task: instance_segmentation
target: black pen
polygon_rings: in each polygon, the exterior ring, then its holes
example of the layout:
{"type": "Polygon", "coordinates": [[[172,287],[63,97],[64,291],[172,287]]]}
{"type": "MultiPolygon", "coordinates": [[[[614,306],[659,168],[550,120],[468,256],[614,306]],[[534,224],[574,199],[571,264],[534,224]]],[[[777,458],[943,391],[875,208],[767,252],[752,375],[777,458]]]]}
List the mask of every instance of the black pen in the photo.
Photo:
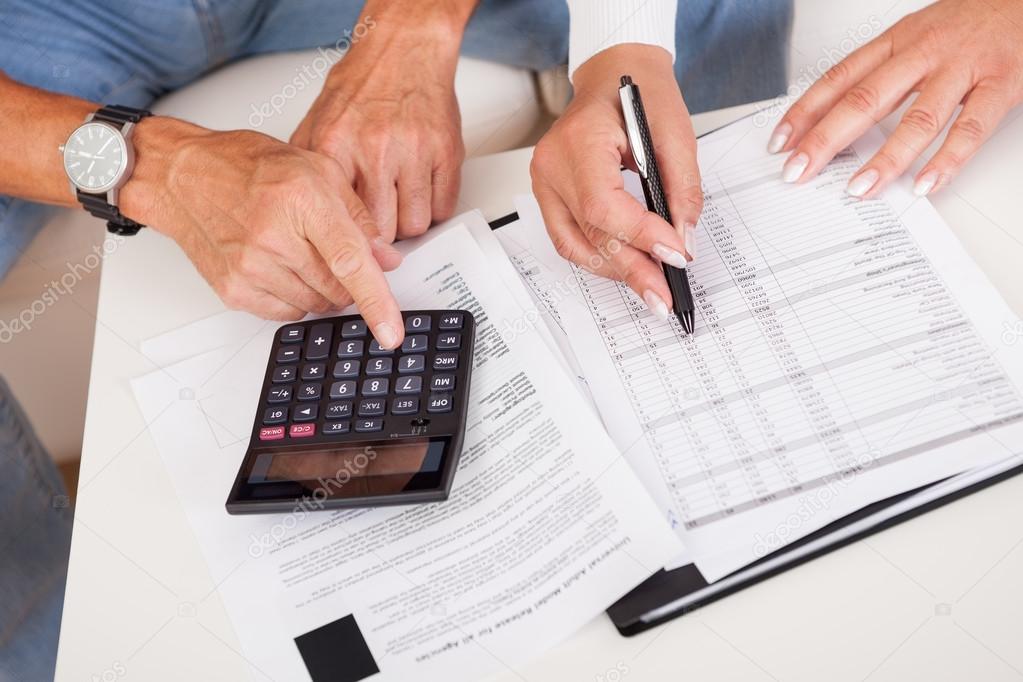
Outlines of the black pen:
{"type": "MultiPolygon", "coordinates": [[[[656,213],[671,226],[673,222],[661,181],[648,122],[645,113],[638,86],[634,84],[630,76],[621,76],[620,94],[629,145],[640,176],[648,210],[656,213]]],[[[686,269],[674,267],[662,262],[662,266],[672,297],[673,309],[683,328],[688,334],[692,334],[694,327],[694,303],[686,269]]]]}

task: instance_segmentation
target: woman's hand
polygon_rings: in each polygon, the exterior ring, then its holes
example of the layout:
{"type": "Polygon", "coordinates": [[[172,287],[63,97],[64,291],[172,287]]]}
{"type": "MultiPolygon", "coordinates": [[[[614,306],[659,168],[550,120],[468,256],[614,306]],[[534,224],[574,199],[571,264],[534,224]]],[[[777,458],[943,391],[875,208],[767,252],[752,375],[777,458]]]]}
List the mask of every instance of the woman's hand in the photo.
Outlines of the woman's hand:
{"type": "Polygon", "coordinates": [[[695,139],[689,116],[674,76],[670,55],[659,47],[626,43],[603,51],[580,66],[574,76],[575,96],[568,108],[537,146],[531,165],[532,185],[554,246],[563,257],[595,273],[625,281],[658,317],[666,319],[672,302],[665,276],[654,258],[678,267],[685,266],[686,228],[693,230],[702,209],[702,193],[697,165],[695,139]],[[658,164],[675,226],[668,224],[625,190],[620,166],[635,167],[629,149],[618,91],[620,75],[631,74],[639,86],[656,148],[658,164]]]}
{"type": "Polygon", "coordinates": [[[847,190],[854,197],[873,197],[910,167],[946,126],[960,103],[964,104],[942,145],[916,177],[914,192],[921,197],[949,183],[993,132],[1003,117],[1023,99],[1023,3],[1018,0],[943,0],[908,16],[832,68],[791,107],[773,133],[769,151],[792,151],[784,167],[783,180],[794,182],[813,177],[841,150],[898,107],[913,93],[920,93],[885,144],[850,181],[847,190]]]}

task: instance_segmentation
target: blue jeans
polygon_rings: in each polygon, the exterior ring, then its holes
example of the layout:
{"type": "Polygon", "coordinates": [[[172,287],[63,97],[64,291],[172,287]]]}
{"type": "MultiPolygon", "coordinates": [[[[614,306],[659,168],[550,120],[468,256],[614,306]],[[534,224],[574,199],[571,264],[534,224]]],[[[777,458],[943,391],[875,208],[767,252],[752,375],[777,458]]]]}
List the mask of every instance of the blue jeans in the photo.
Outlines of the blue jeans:
{"type": "Polygon", "coordinates": [[[71,535],[72,514],[62,481],[53,463],[39,442],[5,382],[0,378],[0,680],[42,680],[52,678],[60,621],[67,561],[71,535]]]}
{"type": "MultiPolygon", "coordinates": [[[[354,31],[362,3],[351,0],[41,0],[4,0],[0,10],[0,69],[22,83],[99,102],[145,107],[159,96],[183,86],[223,63],[257,54],[333,45],[348,31],[354,31]]],[[[13,519],[46,519],[28,546],[17,545],[11,553],[0,549],[5,568],[0,571],[0,616],[10,607],[18,620],[0,619],[0,672],[36,681],[51,677],[62,591],[62,574],[68,543],[68,513],[50,504],[60,484],[12,398],[5,391],[0,412],[0,540],[24,541],[8,527],[13,519]],[[33,641],[31,646],[14,641],[12,621],[22,623],[20,633],[33,641]],[[9,470],[32,472],[10,478],[9,470]],[[28,571],[11,567],[11,557],[28,571]]],[[[792,0],[684,0],[679,6],[676,74],[690,109],[693,113],[774,96],[784,91],[792,0]]],[[[462,54],[539,71],[568,61],[568,13],[564,0],[482,0],[468,27],[462,46],[462,54]]],[[[0,280],[48,218],[50,207],[0,196],[0,280]]]]}

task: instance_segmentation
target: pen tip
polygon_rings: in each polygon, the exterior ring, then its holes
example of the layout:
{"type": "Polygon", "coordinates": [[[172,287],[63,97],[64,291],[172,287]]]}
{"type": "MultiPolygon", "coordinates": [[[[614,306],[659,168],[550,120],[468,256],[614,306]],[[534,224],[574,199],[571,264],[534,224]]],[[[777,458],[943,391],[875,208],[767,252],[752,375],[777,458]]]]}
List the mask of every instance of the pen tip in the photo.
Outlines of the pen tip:
{"type": "Polygon", "coordinates": [[[693,334],[694,326],[693,321],[693,317],[691,312],[685,311],[687,312],[682,312],[679,316],[679,318],[683,328],[687,334],[693,334]]]}

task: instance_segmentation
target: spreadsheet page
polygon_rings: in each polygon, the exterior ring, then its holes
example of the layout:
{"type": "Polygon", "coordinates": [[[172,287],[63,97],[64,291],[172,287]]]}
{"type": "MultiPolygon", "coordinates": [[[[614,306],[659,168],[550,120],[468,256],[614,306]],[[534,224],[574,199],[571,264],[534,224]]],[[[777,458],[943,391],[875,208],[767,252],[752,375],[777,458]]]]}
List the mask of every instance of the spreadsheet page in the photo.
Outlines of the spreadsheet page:
{"type": "MultiPolygon", "coordinates": [[[[863,201],[845,194],[846,183],[881,141],[877,130],[840,155],[814,180],[793,187],[780,181],[782,158],[765,153],[767,130],[747,119],[700,140],[700,159],[706,198],[697,236],[697,258],[688,268],[697,309],[695,335],[686,335],[676,319],[662,324],[625,285],[571,267],[576,293],[559,301],[562,322],[609,432],[683,538],[688,550],[685,561],[694,560],[707,579],[716,579],[867,504],[1008,456],[1023,443],[1022,360],[1000,341],[1000,332],[1012,314],[927,201],[914,198],[903,182],[878,199],[863,201]]],[[[549,282],[565,276],[547,255],[549,282]]]]}

